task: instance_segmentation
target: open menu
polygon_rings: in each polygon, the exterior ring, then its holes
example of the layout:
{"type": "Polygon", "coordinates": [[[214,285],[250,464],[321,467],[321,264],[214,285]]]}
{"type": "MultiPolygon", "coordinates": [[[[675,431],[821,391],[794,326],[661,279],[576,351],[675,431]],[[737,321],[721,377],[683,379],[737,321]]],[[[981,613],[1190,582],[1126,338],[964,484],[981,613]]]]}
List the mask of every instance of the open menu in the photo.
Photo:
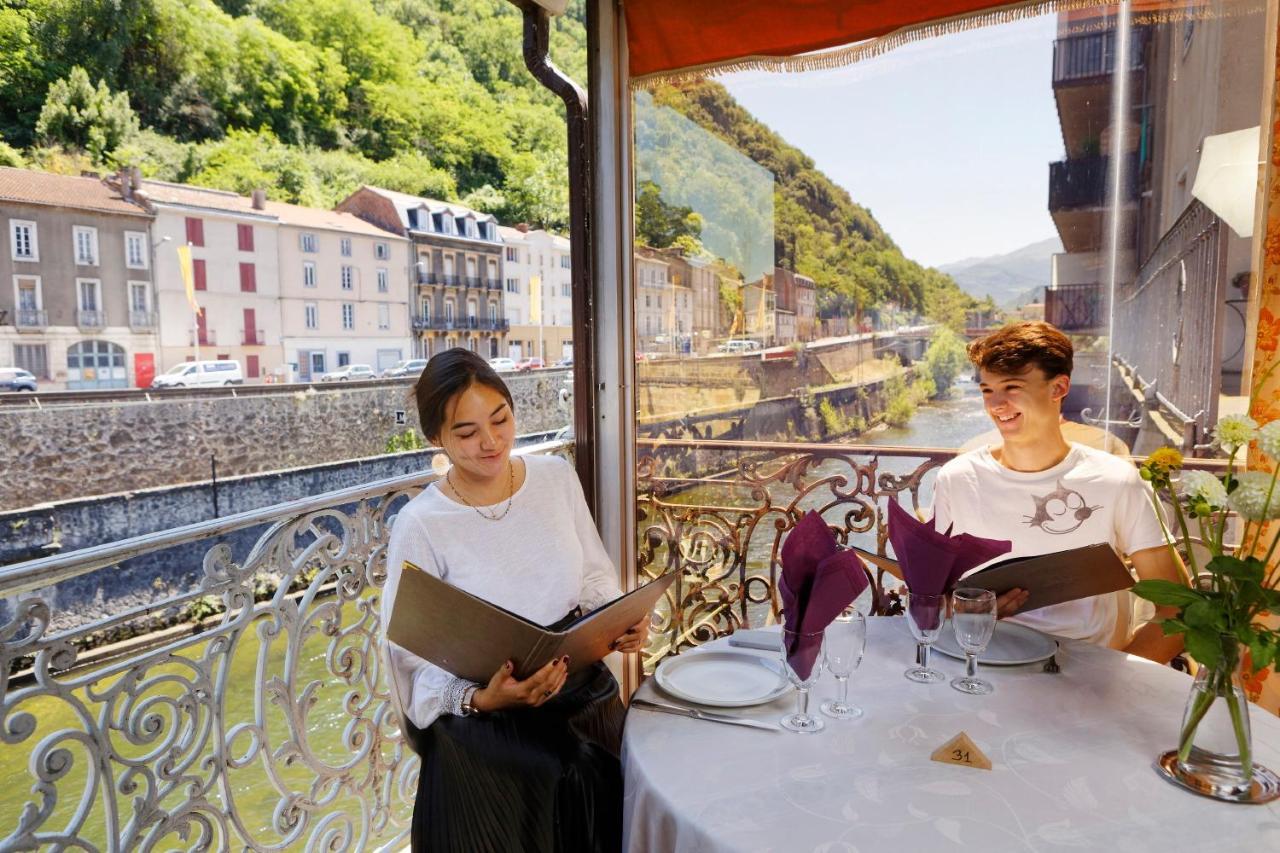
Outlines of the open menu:
{"type": "Polygon", "coordinates": [[[386,637],[392,642],[459,677],[483,684],[508,660],[514,661],[514,677],[524,679],[558,656],[568,655],[571,674],[605,657],[611,650],[611,643],[648,615],[677,575],[671,572],[590,612],[561,630],[553,631],[458,588],[405,561],[386,637]]]}
{"type": "MultiPolygon", "coordinates": [[[[996,561],[963,577],[959,586],[988,589],[999,595],[1016,588],[1028,591],[1030,597],[1021,608],[1022,612],[1130,588],[1134,583],[1134,579],[1113,546],[1106,542],[1041,555],[1014,557],[996,561]]],[[[870,562],[900,578],[902,573],[895,560],[855,549],[870,562]]]]}

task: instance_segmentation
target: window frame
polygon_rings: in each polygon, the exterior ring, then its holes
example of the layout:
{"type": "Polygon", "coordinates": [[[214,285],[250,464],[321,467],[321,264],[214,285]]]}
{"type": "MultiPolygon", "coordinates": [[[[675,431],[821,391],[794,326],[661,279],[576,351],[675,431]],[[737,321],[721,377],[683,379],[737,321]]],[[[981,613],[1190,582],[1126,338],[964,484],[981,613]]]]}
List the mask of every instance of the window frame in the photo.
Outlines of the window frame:
{"type": "Polygon", "coordinates": [[[304,327],[309,330],[313,330],[318,329],[318,302],[304,302],[304,327]]]}
{"type": "Polygon", "coordinates": [[[352,257],[352,241],[350,237],[342,237],[340,240],[340,256],[345,257],[352,257]]]}
{"type": "Polygon", "coordinates": [[[42,286],[42,277],[38,275],[16,273],[12,275],[13,281],[13,292],[15,311],[29,310],[22,307],[20,296],[21,292],[20,280],[25,281],[30,280],[34,280],[34,290],[36,298],[36,306],[35,311],[43,311],[42,286]]]}
{"type": "Polygon", "coordinates": [[[346,291],[354,291],[355,277],[354,266],[350,265],[340,265],[340,289],[346,291]]]}
{"type": "Polygon", "coordinates": [[[300,233],[300,251],[306,254],[318,254],[318,240],[316,234],[312,232],[305,231],[300,233]]]}
{"type": "Polygon", "coordinates": [[[379,293],[389,293],[389,268],[377,268],[376,273],[377,289],[379,293]]]}
{"type": "Polygon", "coordinates": [[[11,260],[18,262],[39,262],[38,224],[30,220],[10,219],[10,234],[11,260]],[[30,251],[30,255],[19,255],[17,251],[18,245],[17,232],[20,227],[28,229],[28,240],[30,251]]]}
{"type": "Polygon", "coordinates": [[[355,303],[351,302],[343,302],[341,305],[341,310],[342,330],[355,330],[355,303]]]}
{"type": "Polygon", "coordinates": [[[317,288],[317,275],[315,262],[311,261],[303,261],[303,288],[317,288]]]}
{"type": "Polygon", "coordinates": [[[149,247],[148,234],[143,231],[124,231],[124,244],[126,268],[146,270],[150,269],[149,247]],[[141,262],[137,264],[133,263],[131,257],[131,245],[136,240],[139,245],[141,262]]]}
{"type": "Polygon", "coordinates": [[[390,322],[390,305],[387,303],[378,303],[377,321],[379,330],[389,330],[391,325],[390,322]]]}
{"type": "Polygon", "coordinates": [[[76,285],[75,291],[77,311],[91,311],[101,314],[105,312],[102,306],[103,294],[101,278],[76,276],[76,285]],[[83,297],[84,293],[83,288],[85,284],[93,284],[94,307],[87,307],[84,303],[83,297]]]}
{"type": "Polygon", "coordinates": [[[375,260],[390,260],[390,244],[386,241],[377,241],[375,244],[375,260]]]}

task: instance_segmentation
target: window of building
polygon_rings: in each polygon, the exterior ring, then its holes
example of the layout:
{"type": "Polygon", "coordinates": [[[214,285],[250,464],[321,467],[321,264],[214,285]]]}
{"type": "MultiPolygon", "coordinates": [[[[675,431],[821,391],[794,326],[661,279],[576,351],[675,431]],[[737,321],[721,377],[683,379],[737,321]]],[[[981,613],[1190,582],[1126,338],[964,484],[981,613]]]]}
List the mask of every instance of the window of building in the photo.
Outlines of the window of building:
{"type": "Polygon", "coordinates": [[[571,297],[571,285],[568,283],[562,283],[561,288],[561,293],[562,297],[571,297]]]}
{"type": "Polygon", "coordinates": [[[376,273],[377,281],[377,290],[381,293],[387,293],[389,290],[389,271],[385,268],[379,268],[376,273]]]}
{"type": "Polygon", "coordinates": [[[565,269],[571,269],[571,256],[567,254],[563,254],[560,259],[560,266],[565,269]]]}
{"type": "Polygon", "coordinates": [[[305,232],[300,235],[300,241],[301,251],[308,253],[316,253],[318,250],[318,243],[315,233],[305,232]]]}
{"type": "Polygon", "coordinates": [[[254,252],[254,230],[252,225],[248,224],[237,224],[237,236],[238,250],[246,252],[254,252]]]}
{"type": "Polygon", "coordinates": [[[207,267],[205,259],[193,259],[192,263],[193,267],[194,289],[203,291],[207,290],[207,267]]]}
{"type": "Polygon", "coordinates": [[[130,311],[136,314],[140,314],[144,315],[149,313],[149,286],[147,282],[129,282],[129,297],[130,311]]]}
{"type": "Polygon", "coordinates": [[[497,305],[494,303],[489,303],[489,320],[491,324],[496,324],[497,320],[497,305]]]}
{"type": "Polygon", "coordinates": [[[78,306],[81,311],[88,312],[99,312],[101,303],[100,294],[100,281],[95,279],[77,279],[78,306]]]}
{"type": "Polygon", "coordinates": [[[375,243],[375,258],[379,260],[388,260],[390,257],[390,252],[389,243],[380,241],[375,243]]]}
{"type": "Polygon", "coordinates": [[[350,353],[339,351],[336,355],[338,369],[350,365],[350,353]]]}
{"type": "Polygon", "coordinates": [[[147,248],[147,235],[143,232],[125,232],[126,266],[131,269],[147,269],[149,265],[149,258],[147,248]]]}
{"type": "Polygon", "coordinates": [[[446,216],[446,220],[453,219],[454,233],[460,236],[468,236],[467,229],[467,225],[465,217],[452,217],[446,216]]]}
{"type": "Polygon", "coordinates": [[[378,328],[381,330],[388,330],[390,327],[390,305],[381,302],[378,306],[378,328]]]}
{"type": "Polygon", "coordinates": [[[39,379],[50,379],[48,365],[47,346],[43,344],[15,344],[13,348],[14,354],[14,365],[31,373],[39,379]]]}
{"type": "Polygon", "coordinates": [[[454,321],[454,303],[451,301],[446,301],[444,306],[445,316],[445,323],[451,323],[454,321]]]}
{"type": "Polygon", "coordinates": [[[519,293],[519,283],[517,278],[508,278],[506,281],[506,291],[510,293],[519,293]]]}
{"type": "Polygon", "coordinates": [[[318,308],[316,303],[304,303],[304,310],[305,327],[308,329],[314,329],[318,328],[318,308]]]}
{"type": "Polygon", "coordinates": [[[420,316],[423,321],[429,323],[431,319],[432,310],[430,301],[425,299],[421,301],[420,310],[420,316]]]}
{"type": "Polygon", "coordinates": [[[186,241],[189,245],[203,247],[204,243],[203,220],[192,217],[185,217],[185,223],[186,241]]]}
{"type": "Polygon", "coordinates": [[[506,247],[506,260],[509,262],[519,262],[519,249],[516,247],[506,247]]]}
{"type": "Polygon", "coordinates": [[[240,263],[239,268],[240,288],[241,292],[256,292],[256,269],[254,263],[240,263]]]}
{"type": "Polygon", "coordinates": [[[317,283],[316,267],[313,262],[305,261],[303,264],[303,283],[304,287],[315,288],[317,283]]]}
{"type": "Polygon", "coordinates": [[[344,330],[350,330],[354,329],[355,323],[355,305],[352,303],[342,303],[341,314],[342,312],[342,326],[344,330]]]}
{"type": "Polygon", "coordinates": [[[76,265],[98,265],[97,228],[82,226],[73,226],[74,253],[76,265]]]}
{"type": "Polygon", "coordinates": [[[11,255],[14,260],[23,261],[39,261],[37,229],[36,223],[30,221],[10,220],[11,255]]]}
{"type": "Polygon", "coordinates": [[[340,243],[340,254],[344,257],[352,257],[352,242],[350,238],[341,238],[340,243]]]}
{"type": "Polygon", "coordinates": [[[352,290],[354,285],[354,268],[348,265],[342,265],[340,273],[341,288],[344,290],[352,290]]]}

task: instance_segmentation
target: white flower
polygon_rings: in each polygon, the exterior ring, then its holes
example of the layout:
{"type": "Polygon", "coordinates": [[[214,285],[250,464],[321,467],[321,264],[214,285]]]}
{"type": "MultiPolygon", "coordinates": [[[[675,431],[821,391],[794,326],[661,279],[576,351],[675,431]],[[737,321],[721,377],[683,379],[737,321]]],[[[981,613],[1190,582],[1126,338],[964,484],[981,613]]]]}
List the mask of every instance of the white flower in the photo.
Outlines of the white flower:
{"type": "Polygon", "coordinates": [[[1257,433],[1257,423],[1249,415],[1226,415],[1218,421],[1214,431],[1216,441],[1226,453],[1230,454],[1243,447],[1253,440],[1257,433]]]}
{"type": "Polygon", "coordinates": [[[1274,494],[1268,495],[1271,490],[1272,474],[1260,471],[1242,472],[1238,477],[1238,485],[1228,498],[1228,506],[1248,521],[1260,521],[1274,519],[1280,517],[1280,484],[1277,484],[1274,494]]]}
{"type": "Polygon", "coordinates": [[[1203,502],[1214,508],[1221,508],[1227,505],[1228,498],[1225,487],[1219,478],[1209,472],[1196,470],[1182,471],[1178,482],[1180,494],[1193,504],[1203,502]]]}
{"type": "Polygon", "coordinates": [[[1266,423],[1260,430],[1258,436],[1259,447],[1265,454],[1275,459],[1280,459],[1280,419],[1266,423]]]}

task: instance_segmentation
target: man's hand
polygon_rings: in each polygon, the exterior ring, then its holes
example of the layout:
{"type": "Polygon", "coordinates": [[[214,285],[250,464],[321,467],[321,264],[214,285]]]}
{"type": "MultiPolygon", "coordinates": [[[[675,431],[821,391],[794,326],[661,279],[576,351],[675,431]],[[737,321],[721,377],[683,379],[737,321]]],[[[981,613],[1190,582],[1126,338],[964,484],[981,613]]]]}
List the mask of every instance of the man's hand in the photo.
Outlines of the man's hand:
{"type": "Polygon", "coordinates": [[[568,675],[567,667],[569,659],[565,656],[551,661],[527,679],[519,680],[513,676],[513,664],[509,661],[496,671],[486,686],[477,690],[472,697],[472,704],[478,711],[489,712],[514,707],[538,707],[554,696],[562,687],[568,675]]]}
{"type": "Polygon", "coordinates": [[[1028,600],[1030,593],[1026,590],[1015,588],[997,597],[997,618],[1004,618],[1015,614],[1028,600]]]}
{"type": "Polygon", "coordinates": [[[649,631],[649,617],[647,616],[632,626],[620,637],[610,645],[613,650],[625,653],[638,652],[643,649],[647,642],[649,631]]]}

